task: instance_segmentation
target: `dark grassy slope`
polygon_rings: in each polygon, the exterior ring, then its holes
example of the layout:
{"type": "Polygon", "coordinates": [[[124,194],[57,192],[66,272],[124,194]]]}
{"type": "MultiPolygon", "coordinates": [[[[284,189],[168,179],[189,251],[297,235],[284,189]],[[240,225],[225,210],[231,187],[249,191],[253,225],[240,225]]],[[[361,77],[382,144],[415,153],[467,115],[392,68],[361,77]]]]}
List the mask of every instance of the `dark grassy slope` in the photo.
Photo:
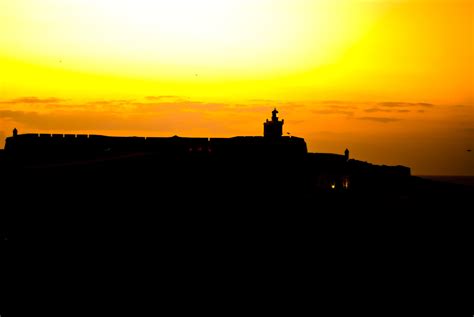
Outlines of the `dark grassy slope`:
{"type": "MultiPolygon", "coordinates": [[[[352,174],[353,188],[344,192],[315,189],[313,184],[318,172],[313,170],[308,161],[296,160],[223,160],[162,158],[138,153],[133,155],[121,156],[115,159],[21,166],[4,163],[2,173],[2,216],[10,233],[19,238],[32,237],[36,239],[62,237],[78,240],[92,238],[103,235],[109,238],[120,239],[166,231],[200,232],[200,227],[216,230],[228,226],[253,226],[264,229],[273,230],[271,223],[296,232],[299,226],[311,228],[322,221],[356,224],[367,228],[377,218],[387,225],[399,223],[405,227],[413,223],[434,220],[461,218],[468,214],[468,206],[472,188],[464,186],[434,182],[414,177],[401,177],[376,173],[356,173],[352,174]]],[[[348,231],[357,230],[354,225],[348,231]]]]}
{"type": "Polygon", "coordinates": [[[98,160],[26,167],[2,164],[1,213],[3,234],[9,239],[3,242],[8,272],[5,285],[8,312],[19,316],[27,307],[20,303],[41,298],[35,309],[41,312],[58,311],[57,301],[64,301],[71,311],[79,311],[91,303],[59,291],[83,288],[109,310],[121,310],[133,301],[131,312],[165,309],[200,311],[218,310],[218,303],[245,311],[246,300],[258,298],[257,304],[279,310],[294,299],[301,304],[287,307],[292,313],[303,307],[317,312],[336,315],[377,310],[374,305],[382,305],[384,314],[392,312],[422,314],[441,303],[432,300],[456,291],[464,278],[462,267],[468,253],[466,219],[469,212],[463,205],[473,192],[465,187],[433,182],[413,177],[403,178],[384,177],[378,174],[358,175],[358,187],[348,192],[314,191],[311,170],[307,163],[287,161],[260,162],[236,160],[225,161],[160,159],[147,155],[136,154],[109,160],[98,160]],[[103,294],[112,295],[115,299],[109,302],[103,294]],[[55,291],[47,292],[45,285],[52,286],[55,291]],[[318,306],[308,305],[317,298],[318,306]]]}

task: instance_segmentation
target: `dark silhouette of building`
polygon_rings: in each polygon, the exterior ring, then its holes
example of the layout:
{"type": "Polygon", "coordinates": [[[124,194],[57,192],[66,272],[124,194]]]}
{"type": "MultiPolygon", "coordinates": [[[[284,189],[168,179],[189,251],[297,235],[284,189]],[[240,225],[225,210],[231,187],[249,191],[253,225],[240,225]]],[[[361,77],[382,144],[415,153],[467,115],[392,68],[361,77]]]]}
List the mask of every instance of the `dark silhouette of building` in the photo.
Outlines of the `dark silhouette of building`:
{"type": "Polygon", "coordinates": [[[6,139],[5,151],[20,158],[29,160],[46,159],[74,159],[87,157],[92,158],[107,156],[121,155],[127,153],[149,153],[162,157],[217,157],[223,159],[244,159],[257,160],[264,159],[281,160],[285,158],[303,158],[307,153],[307,147],[304,139],[292,136],[282,136],[282,130],[283,120],[279,121],[276,115],[278,111],[274,109],[272,120],[265,123],[265,136],[240,136],[228,138],[190,138],[174,136],[170,137],[113,137],[97,135],[65,134],[18,134],[17,130],[13,130],[13,136],[6,139]]]}
{"type": "Polygon", "coordinates": [[[279,120],[276,107],[272,112],[272,119],[264,121],[264,136],[241,136],[225,138],[149,137],[112,137],[99,135],[51,134],[19,134],[17,129],[13,129],[13,136],[6,139],[4,161],[13,162],[16,166],[81,169],[92,167],[100,170],[119,168],[121,174],[139,168],[145,173],[153,170],[169,182],[173,182],[176,177],[174,170],[188,184],[198,181],[197,188],[205,181],[214,190],[222,190],[214,185],[220,183],[230,185],[239,182],[256,191],[261,190],[260,179],[264,179],[266,192],[281,191],[284,183],[292,183],[293,188],[307,188],[326,191],[346,191],[358,186],[378,188],[382,179],[390,177],[392,183],[399,184],[398,177],[410,177],[410,169],[405,167],[378,166],[367,163],[349,159],[349,149],[345,150],[343,155],[324,153],[308,153],[306,142],[303,138],[282,135],[284,120],[279,120]]]}
{"type": "Polygon", "coordinates": [[[283,132],[283,128],[284,120],[279,120],[277,116],[278,112],[275,108],[272,112],[272,120],[270,121],[267,119],[264,123],[264,137],[269,138],[278,138],[282,136],[283,132]]]}

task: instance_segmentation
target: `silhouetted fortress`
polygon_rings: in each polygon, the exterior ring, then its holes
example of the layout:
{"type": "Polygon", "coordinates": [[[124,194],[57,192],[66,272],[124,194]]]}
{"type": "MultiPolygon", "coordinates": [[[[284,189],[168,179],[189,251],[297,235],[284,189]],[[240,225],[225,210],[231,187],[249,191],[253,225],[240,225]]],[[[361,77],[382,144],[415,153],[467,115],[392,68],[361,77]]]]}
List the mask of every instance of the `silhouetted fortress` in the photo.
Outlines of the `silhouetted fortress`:
{"type": "Polygon", "coordinates": [[[180,170],[184,178],[194,174],[199,170],[205,170],[207,174],[198,176],[202,179],[214,175],[222,180],[221,174],[236,181],[247,181],[251,183],[261,178],[265,179],[266,187],[280,189],[282,181],[297,183],[312,190],[345,191],[358,186],[379,186],[381,177],[397,178],[410,176],[410,169],[402,166],[391,167],[374,165],[349,158],[349,150],[345,150],[344,155],[317,153],[308,153],[305,139],[292,136],[283,136],[283,128],[284,120],[278,120],[278,111],[274,108],[271,119],[264,122],[264,136],[242,136],[227,138],[146,137],[112,137],[99,135],[65,134],[19,134],[15,128],[13,136],[6,138],[5,157],[15,165],[39,168],[75,168],[79,166],[97,166],[101,168],[120,165],[122,168],[121,172],[140,166],[147,170],[168,169],[180,170]]]}
{"type": "Polygon", "coordinates": [[[249,157],[271,156],[276,158],[283,157],[301,157],[307,154],[307,147],[304,139],[296,137],[282,137],[282,131],[283,121],[278,121],[276,108],[273,112],[272,120],[264,123],[264,136],[243,136],[228,138],[189,138],[176,136],[172,137],[113,137],[98,135],[64,134],[24,134],[20,135],[15,132],[13,136],[6,139],[5,151],[9,154],[36,159],[47,158],[74,158],[93,155],[128,153],[137,153],[141,152],[159,154],[165,156],[210,156],[249,157]]]}

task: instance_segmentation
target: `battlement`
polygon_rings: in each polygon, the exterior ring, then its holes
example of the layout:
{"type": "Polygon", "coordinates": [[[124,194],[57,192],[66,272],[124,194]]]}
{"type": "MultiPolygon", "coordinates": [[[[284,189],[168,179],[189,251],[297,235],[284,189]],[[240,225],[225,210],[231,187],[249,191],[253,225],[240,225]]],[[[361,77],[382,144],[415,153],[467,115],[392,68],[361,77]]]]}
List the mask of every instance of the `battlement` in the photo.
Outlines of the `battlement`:
{"type": "Polygon", "coordinates": [[[132,152],[151,153],[176,156],[194,156],[192,155],[251,157],[258,156],[267,157],[272,155],[283,156],[301,156],[307,154],[307,147],[304,139],[295,137],[284,137],[276,139],[270,139],[262,137],[207,138],[165,137],[114,137],[98,135],[75,134],[16,134],[18,135],[6,138],[5,153],[19,157],[27,157],[31,159],[43,157],[68,158],[80,156],[88,156],[115,153],[128,153],[132,152]]]}
{"type": "Polygon", "coordinates": [[[6,138],[5,151],[8,155],[24,159],[33,160],[37,158],[60,159],[72,159],[80,157],[92,157],[107,154],[138,153],[136,152],[176,156],[192,156],[199,155],[236,157],[240,159],[247,157],[254,159],[272,157],[275,161],[280,158],[303,157],[307,152],[307,147],[304,139],[295,137],[282,137],[282,130],[283,120],[279,121],[277,115],[278,111],[274,109],[272,113],[272,121],[264,122],[265,130],[264,136],[241,136],[229,138],[185,138],[176,136],[170,137],[114,137],[98,135],[80,134],[18,134],[18,130],[14,128],[12,137],[6,138]]]}

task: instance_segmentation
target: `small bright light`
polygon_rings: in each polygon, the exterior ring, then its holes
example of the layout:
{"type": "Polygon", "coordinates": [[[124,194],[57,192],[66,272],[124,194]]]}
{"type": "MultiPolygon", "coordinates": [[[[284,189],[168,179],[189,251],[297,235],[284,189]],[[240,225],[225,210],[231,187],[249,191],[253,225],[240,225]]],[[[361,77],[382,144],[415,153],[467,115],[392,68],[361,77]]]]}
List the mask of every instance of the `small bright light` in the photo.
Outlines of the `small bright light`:
{"type": "Polygon", "coordinates": [[[347,179],[345,179],[343,183],[343,187],[344,189],[348,189],[349,187],[349,180],[347,179]]]}
{"type": "Polygon", "coordinates": [[[332,186],[331,184],[331,188],[334,189],[336,189],[334,188],[336,187],[334,183],[332,186]]]}

